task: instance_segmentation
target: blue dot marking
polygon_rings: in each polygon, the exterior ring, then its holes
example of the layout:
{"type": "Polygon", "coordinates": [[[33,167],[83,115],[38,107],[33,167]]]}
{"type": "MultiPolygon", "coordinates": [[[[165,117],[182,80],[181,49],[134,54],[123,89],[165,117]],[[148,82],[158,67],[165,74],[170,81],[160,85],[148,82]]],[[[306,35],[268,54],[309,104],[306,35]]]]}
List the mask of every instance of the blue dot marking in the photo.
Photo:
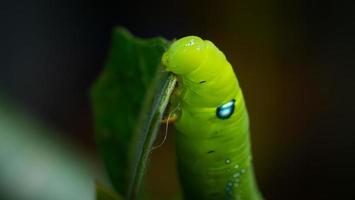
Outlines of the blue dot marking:
{"type": "Polygon", "coordinates": [[[221,119],[227,119],[233,114],[235,105],[235,99],[232,100],[222,105],[217,108],[216,113],[217,117],[221,119]]]}

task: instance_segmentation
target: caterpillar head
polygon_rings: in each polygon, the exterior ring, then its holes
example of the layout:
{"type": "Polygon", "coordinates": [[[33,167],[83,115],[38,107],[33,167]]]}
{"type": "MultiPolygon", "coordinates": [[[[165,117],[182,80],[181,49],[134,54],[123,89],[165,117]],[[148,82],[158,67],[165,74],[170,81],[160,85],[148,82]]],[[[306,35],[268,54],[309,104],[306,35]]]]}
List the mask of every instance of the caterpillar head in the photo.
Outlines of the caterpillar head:
{"type": "Polygon", "coordinates": [[[172,72],[178,75],[182,75],[187,74],[192,71],[199,66],[204,60],[207,54],[205,50],[207,47],[206,43],[207,42],[196,36],[188,36],[180,39],[172,43],[167,52],[163,53],[162,62],[166,67],[167,70],[172,72]]]}

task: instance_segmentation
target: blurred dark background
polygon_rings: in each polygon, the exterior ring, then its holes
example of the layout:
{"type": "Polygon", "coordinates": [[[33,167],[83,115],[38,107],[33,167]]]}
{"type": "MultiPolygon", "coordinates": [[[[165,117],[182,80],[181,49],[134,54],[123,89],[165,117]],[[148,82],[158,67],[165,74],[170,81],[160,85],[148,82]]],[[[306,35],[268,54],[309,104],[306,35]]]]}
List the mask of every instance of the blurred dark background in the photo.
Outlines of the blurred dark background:
{"type": "MultiPolygon", "coordinates": [[[[170,39],[193,34],[213,41],[227,56],[235,68],[241,85],[243,89],[250,114],[255,168],[260,187],[265,197],[270,200],[293,199],[355,199],[355,131],[354,126],[355,98],[354,64],[355,42],[355,20],[352,6],[340,1],[275,0],[263,1],[259,0],[253,1],[240,0],[216,1],[105,1],[64,0],[56,1],[2,1],[0,8],[1,40],[0,57],[0,94],[11,97],[18,104],[25,107],[52,127],[60,131],[59,135],[81,146],[92,155],[96,154],[89,100],[89,89],[103,68],[110,45],[111,32],[114,26],[124,26],[134,34],[143,37],[161,36],[170,39]]],[[[170,175],[174,170],[171,135],[166,145],[153,154],[150,174],[151,188],[159,198],[165,199],[178,190],[175,175],[170,175]]]]}

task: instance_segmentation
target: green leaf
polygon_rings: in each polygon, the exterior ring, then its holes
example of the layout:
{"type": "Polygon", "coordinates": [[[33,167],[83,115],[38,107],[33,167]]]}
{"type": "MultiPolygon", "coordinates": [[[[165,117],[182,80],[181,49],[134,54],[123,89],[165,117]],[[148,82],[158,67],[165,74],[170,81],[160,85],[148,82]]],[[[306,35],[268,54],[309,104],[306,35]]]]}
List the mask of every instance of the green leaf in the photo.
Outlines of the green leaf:
{"type": "Polygon", "coordinates": [[[134,37],[123,28],[118,28],[114,31],[112,49],[105,68],[92,90],[92,105],[94,113],[97,145],[107,168],[108,173],[115,189],[129,199],[135,199],[139,191],[140,185],[144,172],[148,156],[157,133],[161,119],[170,95],[174,87],[176,80],[171,74],[166,73],[160,65],[161,57],[168,45],[167,41],[161,38],[156,38],[145,40],[134,37]]]}
{"type": "Polygon", "coordinates": [[[143,177],[146,168],[146,164],[154,142],[156,138],[161,122],[163,115],[169,101],[170,96],[174,89],[176,82],[176,78],[170,74],[163,74],[158,72],[156,81],[154,81],[154,86],[150,91],[146,100],[148,106],[142,109],[142,113],[141,118],[139,125],[138,124],[139,129],[136,135],[137,143],[134,143],[134,150],[133,163],[131,173],[131,179],[129,183],[128,194],[128,199],[136,199],[139,191],[139,187],[143,177]]]}

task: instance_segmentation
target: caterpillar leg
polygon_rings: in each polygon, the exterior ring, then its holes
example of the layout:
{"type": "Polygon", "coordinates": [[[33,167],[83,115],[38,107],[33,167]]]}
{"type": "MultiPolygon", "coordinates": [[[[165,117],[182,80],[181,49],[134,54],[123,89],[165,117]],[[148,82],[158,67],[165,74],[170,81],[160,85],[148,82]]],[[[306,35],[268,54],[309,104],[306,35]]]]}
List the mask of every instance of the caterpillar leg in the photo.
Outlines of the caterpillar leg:
{"type": "Polygon", "coordinates": [[[178,117],[176,113],[170,113],[167,118],[162,119],[161,122],[163,124],[168,124],[175,123],[178,117]]]}
{"type": "Polygon", "coordinates": [[[169,124],[174,123],[176,122],[180,114],[180,102],[174,105],[173,109],[170,109],[170,110],[167,117],[162,119],[161,122],[161,123],[165,124],[169,124]]]}
{"type": "Polygon", "coordinates": [[[165,133],[163,141],[158,145],[153,147],[152,150],[156,149],[163,145],[166,140],[167,137],[169,124],[174,123],[175,123],[178,117],[178,115],[173,111],[176,110],[175,108],[172,112],[171,111],[166,119],[162,119],[161,122],[161,123],[166,124],[165,127],[165,133]]]}

